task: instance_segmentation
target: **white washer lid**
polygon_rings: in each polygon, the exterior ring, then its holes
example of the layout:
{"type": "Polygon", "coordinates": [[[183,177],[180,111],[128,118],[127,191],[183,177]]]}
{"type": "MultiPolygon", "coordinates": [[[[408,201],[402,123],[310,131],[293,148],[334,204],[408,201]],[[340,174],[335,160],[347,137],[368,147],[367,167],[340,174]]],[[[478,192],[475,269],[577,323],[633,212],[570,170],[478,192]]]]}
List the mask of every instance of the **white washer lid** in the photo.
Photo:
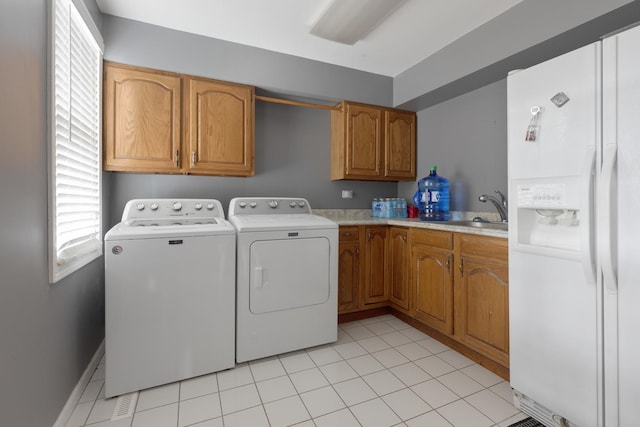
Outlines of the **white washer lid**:
{"type": "Polygon", "coordinates": [[[339,225],[327,218],[311,214],[275,214],[273,215],[264,214],[260,215],[242,215],[230,216],[229,220],[239,232],[256,231],[286,230],[307,229],[337,229],[339,225]]]}

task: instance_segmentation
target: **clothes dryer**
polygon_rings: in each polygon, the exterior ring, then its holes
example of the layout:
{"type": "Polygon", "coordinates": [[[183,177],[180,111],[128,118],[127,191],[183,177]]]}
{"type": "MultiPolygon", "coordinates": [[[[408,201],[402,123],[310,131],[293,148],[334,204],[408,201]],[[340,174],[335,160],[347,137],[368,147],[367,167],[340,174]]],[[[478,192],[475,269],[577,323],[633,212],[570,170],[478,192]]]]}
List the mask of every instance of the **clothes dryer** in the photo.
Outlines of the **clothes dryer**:
{"type": "Polygon", "coordinates": [[[337,340],[337,286],[338,226],[334,221],[313,214],[307,200],[299,198],[256,198],[235,198],[230,202],[228,219],[237,230],[237,259],[236,362],[243,362],[332,342],[337,340]]]}

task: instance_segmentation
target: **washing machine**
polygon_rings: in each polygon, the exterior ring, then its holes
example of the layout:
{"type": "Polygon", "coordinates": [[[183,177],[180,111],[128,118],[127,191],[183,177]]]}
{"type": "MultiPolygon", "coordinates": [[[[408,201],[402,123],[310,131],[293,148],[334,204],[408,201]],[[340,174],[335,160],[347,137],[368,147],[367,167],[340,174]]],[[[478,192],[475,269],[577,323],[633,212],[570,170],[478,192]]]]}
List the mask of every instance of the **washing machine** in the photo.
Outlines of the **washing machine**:
{"type": "Polygon", "coordinates": [[[236,362],[243,362],[336,341],[337,337],[337,287],[338,227],[336,223],[326,218],[314,215],[306,198],[274,198],[254,197],[232,199],[229,206],[228,218],[237,231],[237,253],[236,362]]]}
{"type": "Polygon", "coordinates": [[[235,229],[224,217],[222,205],[217,199],[135,199],[126,204],[121,221],[105,234],[105,347],[106,359],[105,396],[110,397],[234,367],[235,363],[235,268],[236,245],[235,229]]]}

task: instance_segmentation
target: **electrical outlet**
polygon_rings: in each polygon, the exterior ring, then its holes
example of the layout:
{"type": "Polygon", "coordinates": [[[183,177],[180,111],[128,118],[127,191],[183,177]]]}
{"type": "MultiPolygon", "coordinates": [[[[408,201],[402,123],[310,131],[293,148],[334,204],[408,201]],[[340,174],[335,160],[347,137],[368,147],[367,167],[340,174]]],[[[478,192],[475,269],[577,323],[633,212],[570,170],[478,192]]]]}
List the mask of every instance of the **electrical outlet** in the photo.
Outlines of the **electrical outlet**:
{"type": "Polygon", "coordinates": [[[353,197],[353,191],[351,190],[342,190],[341,193],[341,197],[344,199],[352,199],[353,197]]]}

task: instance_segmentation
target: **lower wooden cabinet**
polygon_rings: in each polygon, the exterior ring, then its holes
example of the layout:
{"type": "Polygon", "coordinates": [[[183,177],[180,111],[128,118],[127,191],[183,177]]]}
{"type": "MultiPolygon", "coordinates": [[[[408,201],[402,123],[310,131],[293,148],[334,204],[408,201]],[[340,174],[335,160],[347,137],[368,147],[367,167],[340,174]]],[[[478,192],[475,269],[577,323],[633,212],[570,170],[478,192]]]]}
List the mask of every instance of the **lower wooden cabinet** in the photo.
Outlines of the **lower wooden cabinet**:
{"type": "Polygon", "coordinates": [[[342,314],[374,308],[389,306],[389,264],[387,252],[389,227],[385,225],[380,226],[370,225],[366,226],[341,226],[339,230],[338,285],[338,312],[342,314]]]}
{"type": "Polygon", "coordinates": [[[410,233],[411,237],[410,273],[411,281],[410,286],[415,293],[414,305],[411,311],[413,317],[434,329],[446,334],[453,334],[453,288],[452,259],[453,237],[452,233],[432,230],[412,229],[410,233]]]}
{"type": "Polygon", "coordinates": [[[365,249],[364,254],[365,258],[363,275],[364,279],[362,284],[363,290],[363,303],[366,305],[389,302],[389,274],[387,250],[388,240],[388,226],[364,226],[365,244],[365,249]]]}
{"type": "Polygon", "coordinates": [[[351,227],[339,227],[339,234],[338,276],[338,313],[344,313],[356,311],[360,308],[360,277],[361,273],[360,266],[360,257],[359,226],[351,227]]]}
{"type": "Polygon", "coordinates": [[[389,285],[390,293],[389,297],[393,307],[403,312],[408,313],[410,300],[409,295],[409,255],[408,228],[393,226],[389,228],[389,244],[388,249],[389,259],[390,281],[389,285]]]}
{"type": "Polygon", "coordinates": [[[509,365],[509,333],[508,324],[509,320],[508,299],[508,247],[505,239],[463,234],[457,234],[455,243],[459,258],[455,284],[455,338],[472,349],[488,356],[505,367],[509,365]]]}
{"type": "Polygon", "coordinates": [[[381,225],[362,225],[358,226],[341,226],[339,234],[339,285],[338,310],[341,315],[369,309],[390,306],[455,344],[485,358],[508,374],[509,359],[508,300],[508,244],[507,239],[421,228],[381,225]]]}

